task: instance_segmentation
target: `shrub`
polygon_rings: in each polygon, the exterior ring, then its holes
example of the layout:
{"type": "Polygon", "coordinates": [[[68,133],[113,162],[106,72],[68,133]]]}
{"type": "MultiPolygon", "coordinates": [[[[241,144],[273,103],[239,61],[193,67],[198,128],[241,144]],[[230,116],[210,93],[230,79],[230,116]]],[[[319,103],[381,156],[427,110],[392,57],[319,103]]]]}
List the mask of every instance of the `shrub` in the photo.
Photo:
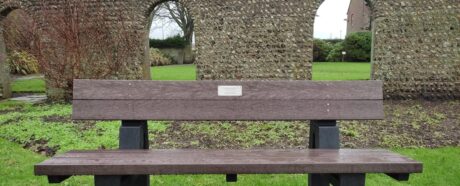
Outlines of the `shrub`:
{"type": "Polygon", "coordinates": [[[343,39],[323,39],[323,41],[328,43],[332,45],[342,42],[343,42],[343,39]]]}
{"type": "Polygon", "coordinates": [[[173,61],[170,56],[168,56],[162,52],[158,49],[154,48],[150,48],[150,55],[151,65],[153,66],[157,66],[170,65],[174,62],[173,61]]]}
{"type": "Polygon", "coordinates": [[[333,62],[342,61],[342,53],[344,50],[343,42],[338,42],[332,46],[332,50],[329,53],[326,60],[330,62],[333,62]]]}
{"type": "Polygon", "coordinates": [[[357,33],[352,33],[347,36],[343,43],[344,48],[347,53],[346,58],[348,61],[369,62],[370,60],[371,51],[372,39],[372,33],[370,32],[355,32],[357,33]]]}
{"type": "Polygon", "coordinates": [[[10,67],[11,73],[16,74],[20,74],[25,75],[39,73],[39,64],[37,59],[32,55],[27,52],[23,51],[14,51],[9,54],[7,61],[10,67]]]}
{"type": "Polygon", "coordinates": [[[150,39],[150,48],[185,48],[187,44],[186,40],[182,36],[176,35],[178,36],[171,37],[163,40],[155,39],[150,39]]]}
{"type": "Polygon", "coordinates": [[[314,40],[313,57],[315,62],[323,62],[327,61],[327,57],[330,52],[333,48],[331,44],[330,43],[320,39],[316,39],[314,40]]]}

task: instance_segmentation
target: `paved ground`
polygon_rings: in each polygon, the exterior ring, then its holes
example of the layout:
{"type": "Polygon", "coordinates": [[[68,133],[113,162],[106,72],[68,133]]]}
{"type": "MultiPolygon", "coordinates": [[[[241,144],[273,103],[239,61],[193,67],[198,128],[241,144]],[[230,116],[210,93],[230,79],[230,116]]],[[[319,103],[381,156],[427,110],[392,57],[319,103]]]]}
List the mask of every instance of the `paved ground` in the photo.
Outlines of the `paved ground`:
{"type": "Polygon", "coordinates": [[[42,103],[46,102],[47,98],[47,96],[43,94],[25,94],[20,95],[13,95],[13,98],[9,100],[18,101],[22,101],[32,103],[42,103]]]}
{"type": "Polygon", "coordinates": [[[17,80],[26,80],[33,79],[44,78],[44,75],[36,74],[31,74],[33,75],[19,76],[14,75],[13,74],[12,79],[17,80]]]}
{"type": "MultiPolygon", "coordinates": [[[[46,101],[47,100],[47,96],[44,94],[38,94],[29,93],[25,94],[13,94],[13,98],[9,99],[15,101],[22,101],[32,103],[42,103],[46,101]]],[[[12,78],[12,79],[17,80],[26,80],[42,78],[45,76],[38,74],[32,74],[34,75],[21,76],[17,76],[13,75],[12,78]]],[[[3,98],[3,96],[1,92],[1,86],[0,89],[0,100],[4,99],[3,98]]]]}

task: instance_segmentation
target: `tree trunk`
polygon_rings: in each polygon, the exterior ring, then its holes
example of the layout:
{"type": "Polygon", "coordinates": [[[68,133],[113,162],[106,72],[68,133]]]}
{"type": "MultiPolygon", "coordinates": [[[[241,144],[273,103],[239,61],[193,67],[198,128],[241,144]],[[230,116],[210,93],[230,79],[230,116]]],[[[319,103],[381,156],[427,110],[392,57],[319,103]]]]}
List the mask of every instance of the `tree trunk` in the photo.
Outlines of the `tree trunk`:
{"type": "Polygon", "coordinates": [[[190,64],[194,63],[194,56],[192,48],[192,44],[187,44],[184,49],[184,64],[190,64]]]}
{"type": "Polygon", "coordinates": [[[193,51],[193,21],[185,31],[184,29],[184,37],[186,41],[187,44],[184,49],[184,64],[190,64],[194,63],[194,56],[195,58],[193,51]]]}

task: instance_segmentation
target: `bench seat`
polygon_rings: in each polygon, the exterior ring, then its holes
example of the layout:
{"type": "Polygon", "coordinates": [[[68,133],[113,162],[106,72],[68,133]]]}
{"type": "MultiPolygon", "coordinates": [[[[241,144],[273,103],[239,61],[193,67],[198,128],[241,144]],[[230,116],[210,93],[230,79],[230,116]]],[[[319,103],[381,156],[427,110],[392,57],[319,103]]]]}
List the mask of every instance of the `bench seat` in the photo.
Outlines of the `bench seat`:
{"type": "Polygon", "coordinates": [[[391,152],[383,150],[340,150],[340,132],[336,120],[377,120],[384,119],[382,81],[313,82],[309,81],[202,81],[188,82],[174,81],[170,82],[118,80],[74,80],[72,119],[78,120],[122,120],[119,135],[119,150],[99,151],[74,151],[54,157],[35,166],[35,174],[47,176],[50,183],[59,183],[73,175],[94,175],[95,186],[135,185],[140,186],[150,186],[150,175],[181,174],[225,174],[227,182],[237,182],[237,174],[310,174],[307,183],[311,186],[327,186],[331,183],[336,186],[364,186],[366,173],[384,173],[399,181],[407,181],[411,173],[421,173],[423,164],[391,152]],[[310,125],[308,150],[154,150],[149,151],[148,120],[157,121],[204,121],[299,121],[311,120],[310,125]]]}
{"type": "Polygon", "coordinates": [[[124,150],[102,151],[72,151],[52,158],[35,166],[35,175],[67,176],[76,175],[152,175],[175,174],[285,174],[322,173],[380,173],[395,174],[418,173],[422,172],[422,164],[387,150],[376,150],[344,149],[336,150],[311,149],[307,150],[124,150]]]}

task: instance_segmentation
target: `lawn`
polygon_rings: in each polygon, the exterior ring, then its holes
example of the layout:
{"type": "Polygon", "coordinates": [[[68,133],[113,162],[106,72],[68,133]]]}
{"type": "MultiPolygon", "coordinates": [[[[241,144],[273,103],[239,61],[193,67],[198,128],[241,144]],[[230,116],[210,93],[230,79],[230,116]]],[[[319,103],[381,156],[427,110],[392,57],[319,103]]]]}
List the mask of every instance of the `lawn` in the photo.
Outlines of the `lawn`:
{"type": "Polygon", "coordinates": [[[371,68],[370,63],[363,63],[341,62],[318,62],[313,64],[312,74],[313,76],[313,80],[370,80],[370,72],[371,68]]]}
{"type": "MultiPolygon", "coordinates": [[[[370,80],[370,72],[371,68],[370,63],[342,62],[323,62],[319,63],[314,63],[312,71],[313,80],[370,80]]],[[[176,65],[172,66],[168,66],[156,67],[152,68],[152,76],[154,80],[192,80],[196,79],[196,69],[195,65],[176,65]]]]}
{"type": "MultiPolygon", "coordinates": [[[[120,123],[116,121],[95,122],[91,121],[78,122],[70,120],[71,110],[71,104],[38,105],[9,101],[0,101],[0,167],[0,185],[47,185],[45,177],[38,177],[33,175],[33,165],[46,159],[47,155],[58,154],[72,149],[115,149],[118,145],[117,135],[120,123]]],[[[308,129],[308,125],[294,124],[283,122],[276,122],[268,124],[257,122],[245,125],[224,123],[210,125],[206,123],[183,123],[178,127],[175,122],[161,122],[149,121],[149,137],[151,141],[152,148],[181,148],[187,146],[192,148],[203,147],[202,141],[196,140],[201,138],[212,139],[212,143],[225,145],[216,148],[224,148],[226,144],[233,143],[231,147],[253,148],[271,146],[275,143],[285,144],[283,141],[289,141],[294,144],[306,144],[305,139],[308,129]],[[188,141],[176,141],[183,138],[188,141]]],[[[397,182],[384,175],[378,174],[370,174],[366,181],[370,186],[391,185],[439,185],[448,186],[460,185],[460,166],[460,147],[428,148],[398,148],[400,143],[410,143],[403,140],[393,140],[406,138],[391,138],[392,143],[382,143],[383,147],[392,147],[393,151],[401,153],[424,163],[424,174],[414,174],[409,182],[397,182]]],[[[306,185],[307,175],[240,175],[238,183],[225,183],[225,175],[220,175],[174,176],[152,176],[152,185],[261,185],[306,185]]],[[[370,65],[363,63],[353,63],[349,69],[355,71],[351,73],[344,72],[345,66],[350,64],[336,64],[322,63],[314,65],[313,70],[321,72],[318,78],[314,73],[314,80],[365,79],[370,70],[364,70],[370,65]]],[[[195,80],[195,65],[182,65],[180,66],[169,66],[153,68],[152,72],[155,80],[195,80]]],[[[419,122],[426,122],[434,127],[449,119],[445,116],[440,117],[435,113],[425,113],[419,105],[411,109],[394,110],[402,115],[396,117],[391,121],[391,125],[400,125],[405,120],[398,121],[411,115],[421,118],[419,122]]],[[[87,176],[72,177],[61,185],[92,185],[92,178],[87,176]]],[[[342,127],[342,134],[348,138],[356,138],[363,137],[359,130],[346,127],[355,125],[349,123],[342,127]]],[[[424,125],[415,127],[424,128],[424,125]]]]}
{"type": "Polygon", "coordinates": [[[43,79],[39,78],[34,78],[36,79],[17,80],[13,82],[12,87],[12,91],[15,93],[45,93],[45,82],[43,79]]]}
{"type": "Polygon", "coordinates": [[[174,65],[170,66],[152,67],[151,71],[151,75],[153,80],[196,80],[196,66],[194,65],[174,65]]]}
{"type": "MultiPolygon", "coordinates": [[[[410,182],[397,182],[384,175],[378,174],[371,174],[366,178],[367,185],[374,186],[387,185],[416,186],[425,185],[427,186],[432,185],[453,186],[460,185],[459,173],[460,171],[460,158],[457,157],[460,152],[460,148],[441,148],[439,149],[396,149],[395,151],[409,156],[424,163],[425,172],[421,174],[412,175],[410,182]]],[[[0,185],[47,185],[45,177],[39,177],[33,176],[33,165],[46,159],[45,157],[24,149],[19,145],[0,138],[0,164],[3,168],[0,171],[0,185]]],[[[201,175],[197,176],[151,176],[152,185],[236,185],[234,184],[225,183],[225,177],[222,175],[201,175]]],[[[273,185],[306,185],[306,175],[240,175],[238,185],[256,186],[273,185]]],[[[91,177],[85,176],[80,177],[72,177],[61,185],[91,185],[92,181],[91,177]]]]}
{"type": "MultiPolygon", "coordinates": [[[[319,63],[313,63],[313,80],[366,80],[370,79],[370,63],[355,63],[349,62],[345,63],[341,62],[323,62],[319,63]]],[[[196,80],[196,65],[173,65],[171,66],[152,67],[151,71],[152,79],[155,80],[196,80]]],[[[45,93],[45,81],[42,79],[31,79],[29,80],[20,80],[14,81],[12,86],[13,92],[18,93],[45,93]]]]}

